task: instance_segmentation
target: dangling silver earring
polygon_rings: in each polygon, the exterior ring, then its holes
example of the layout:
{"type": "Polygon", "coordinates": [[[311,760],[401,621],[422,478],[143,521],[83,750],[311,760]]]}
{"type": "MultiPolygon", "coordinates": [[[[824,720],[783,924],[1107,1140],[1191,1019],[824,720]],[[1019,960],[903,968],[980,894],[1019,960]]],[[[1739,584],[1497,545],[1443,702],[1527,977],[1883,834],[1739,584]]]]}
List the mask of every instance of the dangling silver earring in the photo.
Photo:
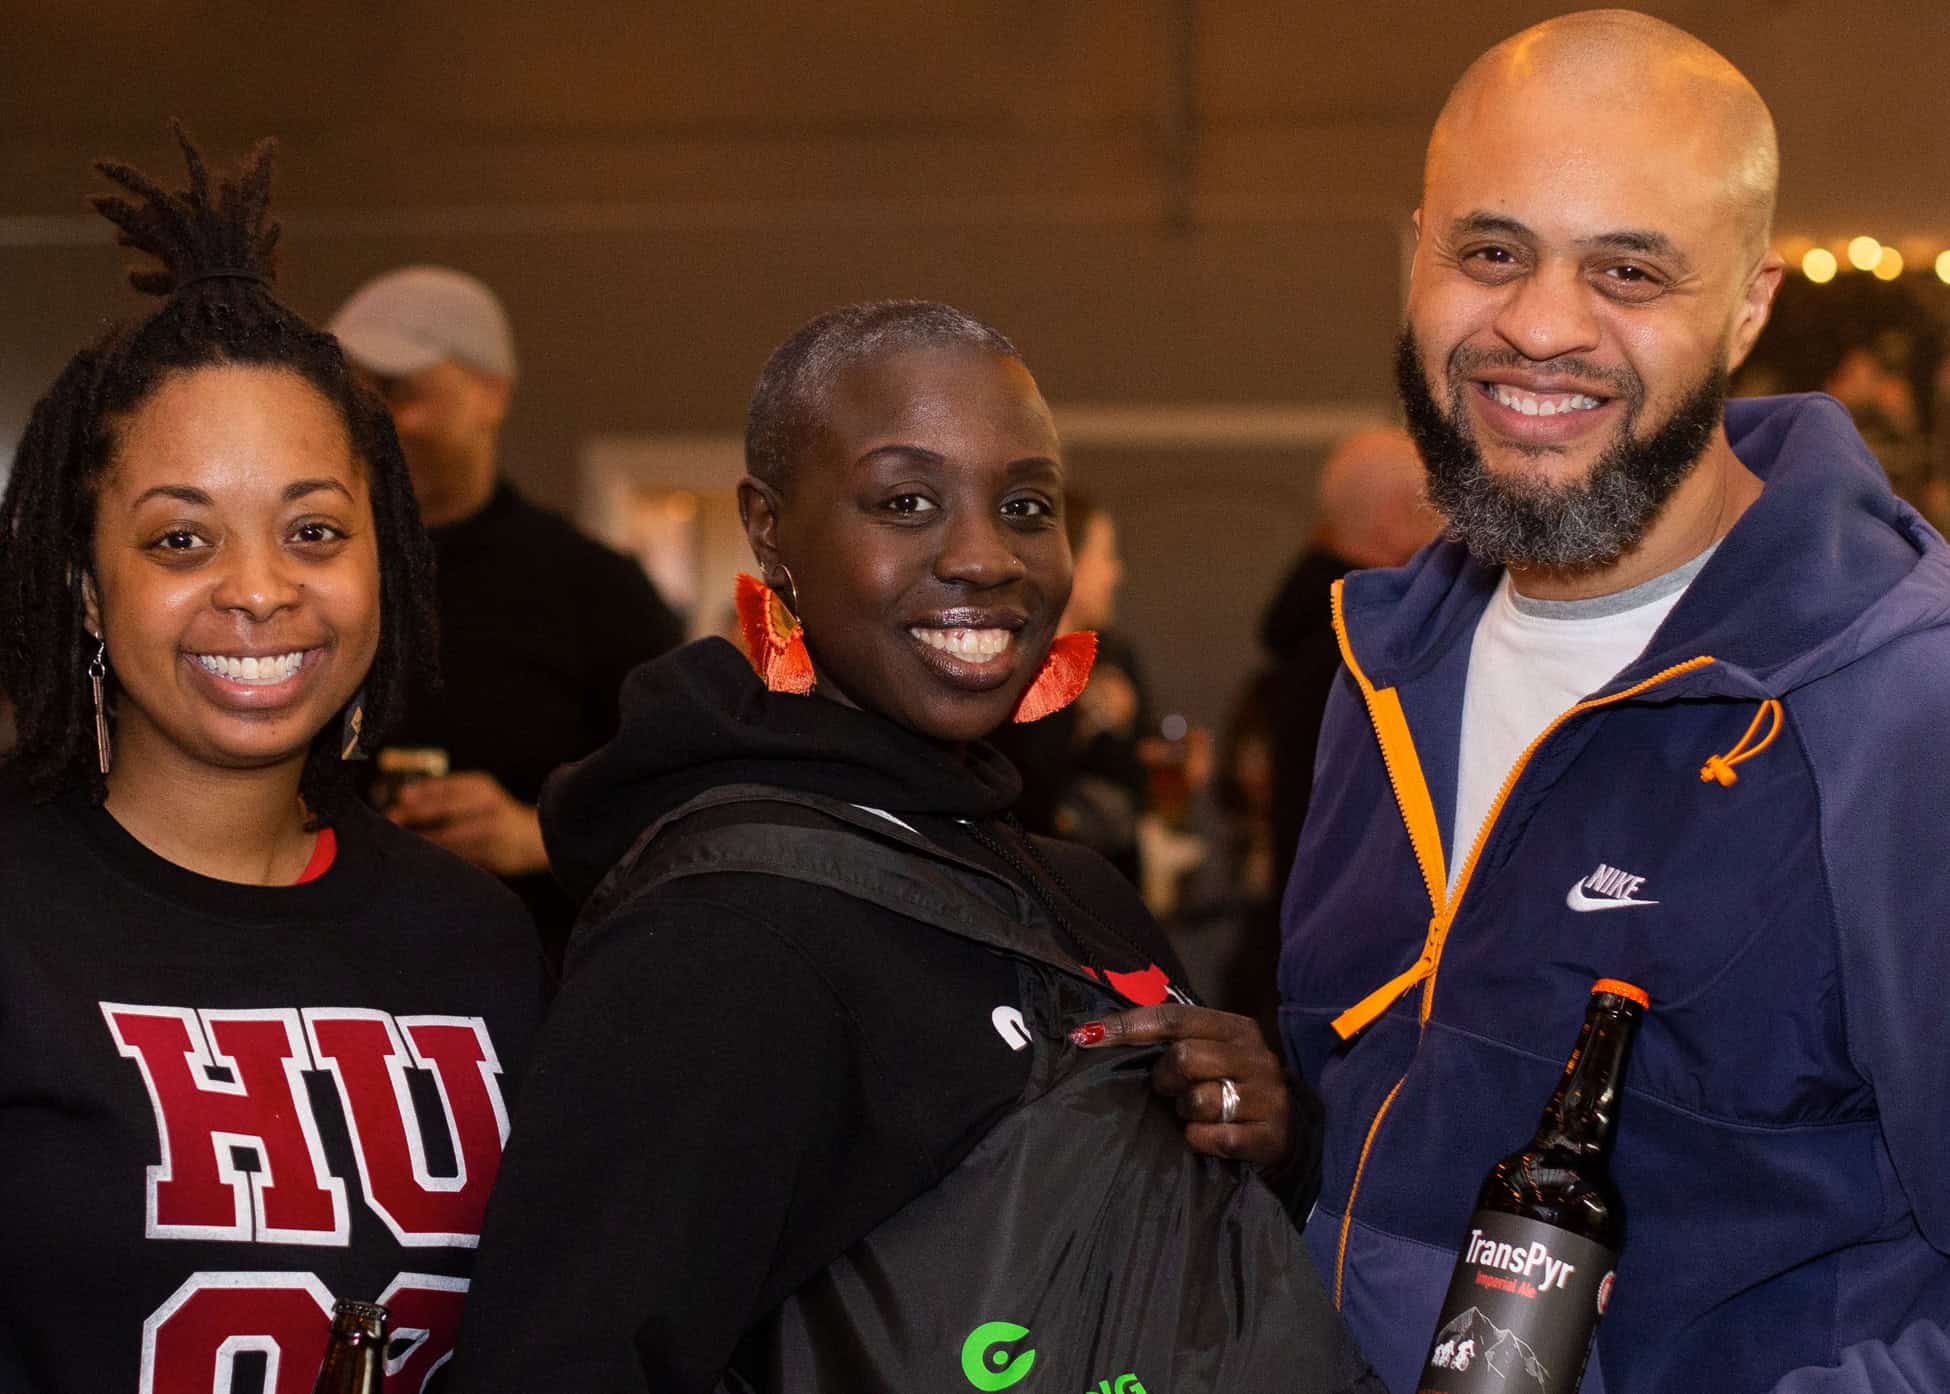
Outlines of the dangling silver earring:
{"type": "Polygon", "coordinates": [[[112,743],[105,705],[104,685],[107,672],[105,660],[106,644],[105,638],[99,638],[97,653],[90,662],[87,669],[91,684],[99,771],[104,776],[110,773],[112,762],[112,743]]]}
{"type": "Polygon", "coordinates": [[[364,692],[362,687],[354,696],[346,709],[343,719],[340,757],[342,761],[367,759],[367,753],[362,747],[364,716],[364,692]]]}

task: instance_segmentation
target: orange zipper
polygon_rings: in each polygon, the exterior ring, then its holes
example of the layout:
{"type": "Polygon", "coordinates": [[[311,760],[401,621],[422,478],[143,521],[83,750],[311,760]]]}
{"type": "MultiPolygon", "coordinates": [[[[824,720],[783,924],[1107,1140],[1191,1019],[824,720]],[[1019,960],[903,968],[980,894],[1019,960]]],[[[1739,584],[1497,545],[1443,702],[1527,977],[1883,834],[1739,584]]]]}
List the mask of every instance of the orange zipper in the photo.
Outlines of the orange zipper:
{"type": "MultiPolygon", "coordinates": [[[[1343,1040],[1350,1039],[1371,1024],[1418,982],[1424,986],[1418,1017],[1418,1036],[1429,1020],[1438,970],[1447,935],[1482,852],[1513,789],[1535,752],[1568,720],[1585,712],[1632,698],[1675,677],[1715,663],[1716,659],[1702,655],[1669,667],[1622,691],[1576,704],[1559,715],[1525,747],[1505,779],[1476,835],[1452,890],[1448,888],[1438,822],[1396,689],[1376,689],[1357,663],[1346,628],[1343,601],[1343,580],[1332,586],[1332,621],[1343,660],[1360,688],[1380,745],[1383,761],[1434,909],[1423,948],[1414,965],[1337,1016],[1331,1026],[1343,1040]]],[[[1381,1103],[1367,1131],[1345,1205],[1336,1257],[1335,1304],[1341,1306],[1345,1257],[1356,1195],[1380,1124],[1406,1078],[1406,1071],[1381,1103]]]]}

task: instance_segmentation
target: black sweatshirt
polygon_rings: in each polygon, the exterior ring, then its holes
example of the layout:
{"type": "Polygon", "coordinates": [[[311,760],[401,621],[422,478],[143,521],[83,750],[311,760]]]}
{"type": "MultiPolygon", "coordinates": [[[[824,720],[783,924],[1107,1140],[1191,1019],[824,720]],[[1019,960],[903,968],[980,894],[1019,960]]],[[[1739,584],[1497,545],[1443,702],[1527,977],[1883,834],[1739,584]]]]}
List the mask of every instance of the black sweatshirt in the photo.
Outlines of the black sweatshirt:
{"type": "Polygon", "coordinates": [[[490,878],[359,808],[336,823],[337,859],[318,880],[267,889],[207,879],[156,856],[79,796],[36,806],[0,784],[0,1390],[30,1394],[211,1390],[225,1360],[234,1360],[232,1388],[255,1390],[275,1357],[281,1389],[309,1389],[336,1296],[387,1302],[397,1327],[426,1330],[397,1387],[416,1389],[451,1346],[515,1080],[541,1013],[542,974],[532,928],[517,901],[490,878]]]}
{"type": "MultiPolygon", "coordinates": [[[[823,888],[752,875],[717,875],[664,886],[573,942],[564,986],[543,1033],[489,1219],[452,1387],[466,1391],[707,1391],[776,1304],[912,1198],[936,1184],[1017,1101],[1027,1081],[1014,961],[988,949],[823,888]]],[[[983,745],[954,752],[871,714],[819,699],[768,694],[731,645],[705,639],[638,671],[625,688],[623,732],[608,748],[551,780],[542,809],[552,862],[575,894],[584,895],[646,826],[699,793],[727,783],[764,783],[827,795],[883,812],[1021,883],[1026,869],[1076,938],[1081,961],[1106,969],[1133,1000],[1162,1000],[1178,971],[1169,947],[1127,881],[1093,852],[1037,839],[1033,849],[997,817],[1017,793],[1014,769],[983,745]]]]}
{"type": "MultiPolygon", "coordinates": [[[[1309,549],[1296,561],[1262,615],[1260,638],[1272,664],[1266,678],[1268,707],[1278,715],[1272,726],[1272,809],[1277,903],[1289,875],[1309,806],[1318,739],[1327,703],[1342,667],[1339,643],[1332,624],[1331,585],[1358,566],[1326,549],[1309,549]]],[[[1276,964],[1279,950],[1276,926],[1254,949],[1265,964],[1276,964]]]]}
{"type": "MultiPolygon", "coordinates": [[[[585,537],[563,518],[531,505],[504,482],[482,510],[458,522],[428,530],[436,551],[441,688],[435,693],[415,693],[406,723],[388,740],[391,745],[439,747],[449,752],[453,771],[486,770],[520,801],[535,804],[546,776],[557,766],[592,752],[615,733],[620,685],[632,668],[682,642],[683,625],[662,600],[636,561],[585,537]]],[[[510,879],[558,953],[575,909],[546,872],[510,879]]]]}

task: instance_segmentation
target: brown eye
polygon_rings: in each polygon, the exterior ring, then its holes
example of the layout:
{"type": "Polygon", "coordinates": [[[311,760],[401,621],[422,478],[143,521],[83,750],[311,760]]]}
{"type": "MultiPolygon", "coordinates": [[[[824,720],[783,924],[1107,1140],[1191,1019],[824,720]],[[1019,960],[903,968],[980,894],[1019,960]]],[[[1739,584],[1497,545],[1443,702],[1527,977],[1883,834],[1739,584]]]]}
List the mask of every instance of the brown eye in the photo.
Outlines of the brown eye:
{"type": "Polygon", "coordinates": [[[153,550],[165,552],[188,552],[208,545],[199,535],[188,529],[178,528],[169,530],[158,536],[150,545],[153,550]]]}
{"type": "Polygon", "coordinates": [[[933,511],[938,507],[934,502],[922,495],[909,493],[893,496],[883,505],[888,511],[904,515],[913,515],[933,511]]]}
{"type": "Polygon", "coordinates": [[[1664,278],[1654,271],[1637,263],[1620,263],[1599,269],[1598,284],[1603,291],[1612,298],[1627,303],[1638,303],[1651,300],[1663,293],[1666,284],[1664,278]]]}
{"type": "Polygon", "coordinates": [[[1515,249],[1502,245],[1490,245],[1469,250],[1461,255],[1459,262],[1465,273],[1474,279],[1487,284],[1500,284],[1521,273],[1524,261],[1515,249]]]}

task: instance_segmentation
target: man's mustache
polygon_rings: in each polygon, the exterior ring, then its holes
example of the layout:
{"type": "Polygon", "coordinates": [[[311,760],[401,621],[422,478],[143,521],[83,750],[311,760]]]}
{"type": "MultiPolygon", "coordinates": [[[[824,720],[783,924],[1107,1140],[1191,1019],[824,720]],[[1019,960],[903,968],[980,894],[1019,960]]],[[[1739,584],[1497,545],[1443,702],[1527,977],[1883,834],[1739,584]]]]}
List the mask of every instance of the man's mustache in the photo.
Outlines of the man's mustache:
{"type": "Polygon", "coordinates": [[[1636,401],[1643,394],[1643,384],[1637,374],[1627,369],[1607,368],[1573,354],[1538,360],[1509,349],[1487,349],[1469,345],[1459,345],[1449,354],[1448,371],[1452,380],[1476,375],[1486,371],[1503,370],[1574,377],[1583,382],[1604,385],[1606,395],[1636,401]]]}

